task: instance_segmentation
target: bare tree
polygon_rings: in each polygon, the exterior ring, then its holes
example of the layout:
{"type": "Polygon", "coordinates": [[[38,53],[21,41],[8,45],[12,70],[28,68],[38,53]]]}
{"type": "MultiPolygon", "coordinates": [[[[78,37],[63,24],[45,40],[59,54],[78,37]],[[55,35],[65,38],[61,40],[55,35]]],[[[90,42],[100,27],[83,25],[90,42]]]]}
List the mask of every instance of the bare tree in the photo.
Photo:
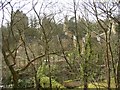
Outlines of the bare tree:
{"type": "MultiPolygon", "coordinates": [[[[14,89],[19,88],[19,84],[18,80],[20,79],[21,72],[22,73],[29,68],[29,69],[33,68],[34,72],[34,75],[36,84],[36,88],[38,89],[40,88],[39,85],[40,84],[38,80],[36,75],[37,73],[37,71],[35,67],[35,64],[32,63],[35,62],[35,61],[41,59],[39,58],[47,57],[48,60],[49,58],[50,53],[48,52],[47,51],[49,47],[48,45],[45,53],[46,54],[36,55],[35,54],[28,44],[27,43],[25,39],[24,31],[28,29],[28,28],[27,24],[28,26],[27,20],[24,21],[25,18],[21,16],[17,15],[17,13],[21,15],[25,15],[24,16],[26,15],[24,14],[18,10],[19,11],[14,12],[13,8],[15,7],[9,2],[8,5],[10,5],[11,9],[10,16],[11,19],[10,24],[10,30],[8,30],[9,32],[8,31],[7,35],[3,33],[2,34],[2,38],[3,36],[2,41],[3,42],[2,49],[3,59],[8,67],[12,75],[13,79],[13,87],[14,89]],[[24,59],[25,64],[22,66],[18,67],[18,58],[17,58],[20,54],[24,59]],[[10,39],[11,36],[14,42],[15,41],[13,45],[14,45],[14,47],[10,44],[12,44],[9,39],[10,39]],[[18,49],[21,49],[22,53],[18,51],[20,50],[18,49]],[[19,38],[15,37],[18,36],[19,38]],[[29,67],[30,66],[32,67],[29,67]]],[[[51,52],[51,54],[56,54],[53,52],[51,52]]],[[[5,10],[4,9],[4,8],[2,8],[3,11],[5,10]]],[[[2,19],[4,20],[4,15],[2,19]]],[[[3,15],[5,14],[4,13],[4,12],[3,13],[3,15]]],[[[3,30],[2,30],[3,32],[5,31],[3,30]]],[[[48,43],[48,41],[45,42],[48,43]]],[[[24,8],[24,5],[23,6],[24,8]]],[[[49,66],[50,68],[50,65],[49,66]]]]}
{"type": "MultiPolygon", "coordinates": [[[[108,90],[109,90],[111,86],[110,83],[111,85],[110,81],[111,83],[111,69],[110,71],[111,67],[110,68],[111,64],[110,62],[112,62],[112,66],[114,75],[115,84],[116,84],[118,79],[117,78],[116,74],[116,70],[119,70],[115,68],[115,63],[113,59],[114,59],[113,52],[112,53],[111,41],[110,43],[111,39],[111,35],[112,25],[113,27],[112,21],[117,22],[115,23],[119,23],[119,22],[114,15],[114,12],[117,12],[115,11],[116,9],[116,4],[113,2],[93,2],[93,4],[86,4],[92,8],[93,12],[88,9],[88,11],[94,15],[95,16],[98,23],[101,27],[103,30],[105,34],[105,44],[106,52],[105,50],[106,54],[105,52],[106,56],[106,59],[105,57],[106,63],[107,74],[107,78],[108,90]],[[105,18],[103,21],[101,18],[104,18],[105,16],[105,18]],[[105,23],[105,20],[106,19],[106,21],[109,23],[105,23]]],[[[117,89],[117,84],[116,87],[117,89]]]]}

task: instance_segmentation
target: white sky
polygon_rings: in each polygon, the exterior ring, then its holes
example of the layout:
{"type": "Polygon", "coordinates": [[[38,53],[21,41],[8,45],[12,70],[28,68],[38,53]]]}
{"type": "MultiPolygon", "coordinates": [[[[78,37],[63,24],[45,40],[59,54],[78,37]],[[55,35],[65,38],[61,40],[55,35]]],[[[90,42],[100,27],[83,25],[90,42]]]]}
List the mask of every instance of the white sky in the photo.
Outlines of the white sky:
{"type": "MultiPolygon", "coordinates": [[[[36,3],[38,1],[38,4],[36,5],[36,9],[39,13],[40,8],[43,2],[43,8],[41,12],[42,13],[46,13],[48,14],[53,13],[60,13],[58,14],[56,16],[56,18],[61,20],[63,17],[63,16],[67,14],[67,15],[71,14],[69,10],[67,9],[72,7],[71,3],[72,5],[73,0],[22,0],[23,1],[19,0],[12,0],[11,3],[12,6],[14,6],[13,9],[15,11],[18,9],[22,10],[23,12],[27,14],[28,17],[33,16],[34,16],[34,12],[29,10],[31,10],[32,9],[32,1],[34,1],[33,3],[36,3]],[[47,7],[46,9],[46,5],[48,5],[47,7]],[[31,11],[29,13],[28,12],[28,11],[31,11]],[[58,12],[63,12],[61,13],[58,12]],[[22,6],[23,8],[21,8],[22,6]],[[24,4],[24,7],[23,6],[24,4]]],[[[3,19],[7,19],[3,21],[5,22],[4,23],[8,22],[6,20],[9,20],[10,15],[9,14],[8,9],[10,12],[11,8],[10,5],[7,5],[4,9],[5,14],[4,12],[5,18],[3,19]]],[[[2,21],[3,13],[0,9],[0,21],[2,21]]],[[[5,0],[7,1],[6,2],[5,4],[8,2],[11,0],[5,0]]],[[[80,2],[83,0],[75,0],[80,2]]],[[[6,1],[4,0],[0,0],[3,2],[6,1]]]]}
{"type": "MultiPolygon", "coordinates": [[[[56,16],[56,19],[60,20],[64,18],[62,17],[66,15],[66,14],[68,15],[72,15],[73,13],[72,14],[73,8],[73,0],[5,0],[1,0],[0,3],[0,23],[1,25],[3,14],[3,12],[1,8],[1,2],[3,3],[4,2],[5,2],[4,5],[8,2],[11,1],[11,5],[13,6],[13,10],[16,11],[18,9],[22,10],[28,17],[33,16],[35,15],[32,9],[32,1],[33,1],[34,4],[38,1],[38,4],[36,5],[36,9],[38,13],[40,10],[40,8],[42,5],[43,2],[43,6],[41,12],[42,13],[48,13],[46,14],[58,13],[56,16]],[[61,12],[63,13],[59,13],[60,12],[61,12]],[[28,12],[29,11],[31,12],[28,12]]],[[[3,21],[4,24],[8,21],[6,20],[10,21],[10,14],[11,8],[9,4],[5,6],[4,9],[4,23],[3,21]]],[[[86,2],[93,1],[91,0],[77,0],[75,1],[80,3],[84,1],[86,2]]],[[[108,1],[118,1],[116,0],[93,0],[96,1],[101,1],[99,2],[108,1]]]]}

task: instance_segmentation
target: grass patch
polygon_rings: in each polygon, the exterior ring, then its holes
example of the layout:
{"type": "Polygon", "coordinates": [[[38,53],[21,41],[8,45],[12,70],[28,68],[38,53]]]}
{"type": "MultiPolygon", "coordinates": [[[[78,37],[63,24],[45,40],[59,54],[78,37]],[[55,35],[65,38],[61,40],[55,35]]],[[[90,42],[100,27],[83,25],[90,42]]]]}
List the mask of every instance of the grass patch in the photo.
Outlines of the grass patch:
{"type": "MultiPolygon", "coordinates": [[[[99,82],[89,83],[88,86],[88,88],[107,88],[107,80],[103,80],[105,81],[99,82]]],[[[115,88],[115,85],[113,77],[111,80],[111,88],[115,88]]],[[[83,84],[82,86],[78,87],[80,88],[84,88],[83,84]]]]}

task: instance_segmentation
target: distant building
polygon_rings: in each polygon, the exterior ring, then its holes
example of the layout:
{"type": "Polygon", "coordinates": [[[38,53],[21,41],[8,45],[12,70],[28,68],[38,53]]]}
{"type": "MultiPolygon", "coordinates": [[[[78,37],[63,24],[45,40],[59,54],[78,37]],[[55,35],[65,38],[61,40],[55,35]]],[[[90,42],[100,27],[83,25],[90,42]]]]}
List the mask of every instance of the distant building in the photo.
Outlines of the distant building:
{"type": "MultiPolygon", "coordinates": [[[[104,45],[105,39],[105,33],[104,32],[100,34],[95,32],[96,31],[92,31],[91,34],[91,38],[92,46],[95,45],[97,46],[98,45],[104,46],[105,44],[104,45]]],[[[111,30],[109,28],[107,32],[108,36],[109,35],[111,31],[111,37],[116,37],[117,32],[116,29],[116,24],[112,19],[111,21],[112,25],[111,30]]],[[[87,34],[86,33],[85,37],[82,38],[82,49],[81,53],[83,54],[85,50],[85,46],[87,34]]]]}

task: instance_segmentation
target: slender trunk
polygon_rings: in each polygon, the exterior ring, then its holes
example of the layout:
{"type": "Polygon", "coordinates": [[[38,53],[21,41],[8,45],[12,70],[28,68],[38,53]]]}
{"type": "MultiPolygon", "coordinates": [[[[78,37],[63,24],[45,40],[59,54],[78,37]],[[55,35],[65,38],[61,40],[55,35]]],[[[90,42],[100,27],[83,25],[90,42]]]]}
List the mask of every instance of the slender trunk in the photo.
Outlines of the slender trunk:
{"type": "MultiPolygon", "coordinates": [[[[87,65],[85,65],[84,68],[84,90],[88,90],[88,83],[87,70],[87,65]]],[[[85,64],[87,64],[87,60],[85,60],[85,64]]]]}
{"type": "Polygon", "coordinates": [[[41,90],[42,88],[41,84],[40,86],[40,81],[37,77],[36,74],[37,76],[36,72],[37,73],[36,71],[34,78],[35,77],[36,90],[41,90]]]}
{"type": "Polygon", "coordinates": [[[20,87],[18,85],[19,74],[16,73],[18,72],[13,72],[13,85],[14,83],[13,89],[16,90],[16,88],[20,87]]]}
{"type": "MultiPolygon", "coordinates": [[[[84,90],[88,90],[88,70],[89,66],[88,65],[88,61],[90,61],[91,57],[91,34],[88,30],[88,35],[86,41],[85,50],[85,54],[86,58],[85,56],[84,70],[84,90]]],[[[89,28],[89,27],[88,26],[88,28],[89,28]]]]}
{"type": "Polygon", "coordinates": [[[49,54],[48,56],[48,60],[49,68],[49,78],[50,86],[50,90],[52,90],[52,84],[51,71],[51,67],[49,58],[49,54]]]}
{"type": "Polygon", "coordinates": [[[46,46],[45,50],[46,48],[45,52],[46,56],[46,60],[48,60],[48,65],[49,69],[48,73],[49,71],[49,81],[50,85],[49,83],[50,90],[52,90],[52,84],[51,71],[50,58],[49,53],[48,55],[49,51],[49,45],[46,34],[44,28],[43,30],[44,35],[45,39],[46,46]]]}
{"type": "Polygon", "coordinates": [[[110,90],[110,67],[109,54],[109,50],[108,41],[108,37],[107,32],[105,32],[106,38],[106,56],[107,68],[107,80],[108,88],[107,86],[108,90],[110,90]]]}
{"type": "Polygon", "coordinates": [[[88,66],[87,68],[88,64],[88,53],[90,53],[86,50],[88,50],[88,43],[87,41],[85,48],[85,55],[84,68],[84,90],[88,90],[88,81],[87,72],[88,72],[87,70],[88,66]]]}
{"type": "Polygon", "coordinates": [[[2,51],[4,58],[4,60],[6,64],[9,68],[9,70],[10,70],[13,77],[13,86],[14,84],[13,89],[16,90],[14,89],[18,88],[18,84],[19,74],[17,71],[16,72],[11,64],[10,66],[10,63],[8,59],[4,50],[3,49],[2,47],[2,51]]]}
{"type": "Polygon", "coordinates": [[[77,1],[73,0],[74,6],[74,10],[75,22],[75,33],[77,45],[76,43],[77,46],[76,46],[78,50],[80,56],[81,53],[79,40],[79,36],[77,24],[77,13],[76,6],[76,2],[77,1]]]}
{"type": "Polygon", "coordinates": [[[117,73],[117,82],[118,90],[120,90],[120,33],[119,28],[120,30],[120,25],[119,23],[118,30],[118,60],[117,73]]]}
{"type": "MultiPolygon", "coordinates": [[[[42,88],[41,84],[40,86],[40,81],[37,77],[37,71],[34,65],[32,63],[32,66],[34,70],[34,74],[36,87],[36,90],[41,90],[42,88]]],[[[34,58],[35,58],[35,57],[34,56],[34,58]]]]}
{"type": "Polygon", "coordinates": [[[114,78],[116,89],[117,87],[117,83],[116,72],[115,63],[114,62],[112,49],[110,42],[109,44],[109,48],[111,55],[112,61],[112,65],[114,78]]]}
{"type": "Polygon", "coordinates": [[[112,27],[112,23],[110,23],[110,32],[108,38],[109,41],[108,44],[110,52],[112,65],[113,73],[114,78],[115,86],[117,89],[117,84],[116,71],[114,59],[113,53],[111,45],[111,41],[110,43],[111,39],[111,33],[112,27]]]}
{"type": "MultiPolygon", "coordinates": [[[[37,71],[34,65],[32,64],[31,64],[33,68],[34,72],[35,81],[36,87],[35,86],[36,90],[41,90],[42,89],[42,85],[41,87],[40,82],[38,78],[37,77],[37,71]]],[[[35,58],[35,57],[34,56],[34,58],[35,58]]]]}
{"type": "Polygon", "coordinates": [[[49,71],[49,84],[50,90],[52,90],[52,84],[51,71],[51,67],[50,60],[50,56],[48,55],[49,51],[49,48],[47,38],[46,40],[46,52],[45,50],[46,56],[46,60],[48,60],[48,65],[49,69],[48,73],[49,71]]]}

